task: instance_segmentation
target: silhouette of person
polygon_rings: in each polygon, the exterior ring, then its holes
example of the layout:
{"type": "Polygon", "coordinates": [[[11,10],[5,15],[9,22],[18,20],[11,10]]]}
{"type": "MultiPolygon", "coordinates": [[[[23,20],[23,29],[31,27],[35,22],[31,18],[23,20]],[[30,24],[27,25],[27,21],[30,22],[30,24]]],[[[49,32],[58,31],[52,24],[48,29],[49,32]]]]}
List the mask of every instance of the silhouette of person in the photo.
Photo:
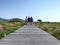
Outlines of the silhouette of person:
{"type": "Polygon", "coordinates": [[[28,17],[26,16],[25,22],[27,25],[27,23],[32,25],[33,19],[32,17],[28,17]]]}
{"type": "Polygon", "coordinates": [[[30,22],[30,17],[28,17],[28,22],[30,22]]]}
{"type": "Polygon", "coordinates": [[[30,19],[31,25],[32,25],[33,20],[32,16],[30,19]]]}

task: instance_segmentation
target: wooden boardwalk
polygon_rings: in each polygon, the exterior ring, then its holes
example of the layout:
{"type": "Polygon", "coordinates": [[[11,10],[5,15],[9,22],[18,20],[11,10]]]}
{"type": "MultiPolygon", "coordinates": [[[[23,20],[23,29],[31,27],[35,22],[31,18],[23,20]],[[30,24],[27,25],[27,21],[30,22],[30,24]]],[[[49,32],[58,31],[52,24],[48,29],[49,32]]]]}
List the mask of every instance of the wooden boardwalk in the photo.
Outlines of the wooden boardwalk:
{"type": "Polygon", "coordinates": [[[60,45],[60,41],[56,39],[56,38],[52,36],[48,33],[40,29],[33,25],[24,25],[23,27],[15,31],[15,32],[8,35],[4,38],[0,40],[0,45],[60,45]]]}

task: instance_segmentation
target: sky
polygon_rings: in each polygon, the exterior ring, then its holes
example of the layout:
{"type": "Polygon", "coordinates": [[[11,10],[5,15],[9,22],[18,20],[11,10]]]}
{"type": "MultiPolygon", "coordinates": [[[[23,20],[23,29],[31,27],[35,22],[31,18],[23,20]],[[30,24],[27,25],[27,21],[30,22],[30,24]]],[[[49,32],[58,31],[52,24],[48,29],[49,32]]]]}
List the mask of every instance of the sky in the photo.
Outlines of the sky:
{"type": "Polygon", "coordinates": [[[30,16],[31,17],[32,16],[35,22],[36,21],[39,19],[43,21],[57,22],[60,22],[60,0],[0,0],[0,17],[3,18],[9,19],[14,18],[18,18],[25,19],[26,16],[30,16]]]}

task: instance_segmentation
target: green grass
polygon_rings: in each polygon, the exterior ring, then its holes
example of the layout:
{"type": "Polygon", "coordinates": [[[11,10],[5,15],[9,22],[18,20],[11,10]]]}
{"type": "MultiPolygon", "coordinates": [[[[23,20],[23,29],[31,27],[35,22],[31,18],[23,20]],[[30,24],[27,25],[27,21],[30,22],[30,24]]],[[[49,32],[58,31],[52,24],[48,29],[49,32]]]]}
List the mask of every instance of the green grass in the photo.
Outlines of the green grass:
{"type": "Polygon", "coordinates": [[[55,37],[60,40],[60,23],[58,22],[35,22],[36,25],[40,28],[49,33],[55,37]]]}
{"type": "MultiPolygon", "coordinates": [[[[1,31],[0,32],[0,39],[13,32],[24,25],[24,23],[20,22],[14,22],[10,23],[6,22],[0,22],[0,26],[2,26],[2,28],[5,30],[1,31]]],[[[1,27],[0,27],[0,28],[1,28],[1,27]]]]}

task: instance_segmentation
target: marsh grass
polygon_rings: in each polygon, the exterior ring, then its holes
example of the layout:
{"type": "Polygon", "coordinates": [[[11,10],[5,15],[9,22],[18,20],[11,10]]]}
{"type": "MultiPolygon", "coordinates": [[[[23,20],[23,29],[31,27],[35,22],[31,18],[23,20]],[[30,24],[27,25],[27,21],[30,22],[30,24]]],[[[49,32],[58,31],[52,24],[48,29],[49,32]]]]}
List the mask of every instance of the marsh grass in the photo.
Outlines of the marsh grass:
{"type": "Polygon", "coordinates": [[[55,37],[60,40],[60,23],[58,22],[35,22],[36,25],[40,28],[49,33],[55,37]]]}
{"type": "MultiPolygon", "coordinates": [[[[15,22],[11,23],[7,22],[0,22],[0,26],[3,26],[1,27],[0,28],[4,28],[2,29],[4,30],[2,31],[0,31],[0,39],[13,32],[22,26],[23,26],[23,23],[21,22],[15,22]]],[[[1,29],[0,29],[1,30],[3,30],[1,29]]]]}

